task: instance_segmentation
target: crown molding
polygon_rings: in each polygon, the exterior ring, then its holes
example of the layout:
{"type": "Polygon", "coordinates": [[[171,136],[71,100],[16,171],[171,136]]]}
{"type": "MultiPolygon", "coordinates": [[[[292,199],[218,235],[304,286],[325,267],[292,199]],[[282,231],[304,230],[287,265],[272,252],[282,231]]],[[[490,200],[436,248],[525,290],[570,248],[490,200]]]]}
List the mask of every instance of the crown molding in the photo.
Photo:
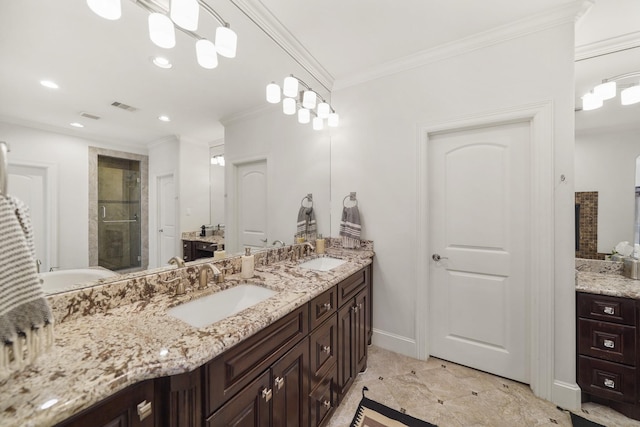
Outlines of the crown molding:
{"type": "Polygon", "coordinates": [[[313,55],[295,37],[278,19],[260,0],[229,0],[251,20],[290,56],[299,64],[328,91],[331,91],[335,79],[313,55]]]}
{"type": "Polygon", "coordinates": [[[526,18],[454,41],[447,43],[406,56],[354,74],[343,78],[337,78],[332,89],[337,90],[346,88],[429,64],[484,48],[569,23],[573,23],[593,5],[593,0],[578,0],[526,18]]]}
{"type": "Polygon", "coordinates": [[[630,49],[640,47],[640,31],[637,31],[619,36],[579,46],[576,47],[575,52],[575,62],[580,61],[621,51],[630,49]]]}

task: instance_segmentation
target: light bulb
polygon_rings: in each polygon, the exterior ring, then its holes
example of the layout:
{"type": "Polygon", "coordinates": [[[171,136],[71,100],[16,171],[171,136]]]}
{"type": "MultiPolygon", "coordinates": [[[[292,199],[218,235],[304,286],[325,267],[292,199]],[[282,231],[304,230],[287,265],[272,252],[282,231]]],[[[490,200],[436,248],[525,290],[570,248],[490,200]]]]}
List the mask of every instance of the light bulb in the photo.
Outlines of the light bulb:
{"type": "Polygon", "coordinates": [[[298,110],[298,122],[302,124],[306,124],[310,122],[310,110],[303,108],[302,108],[298,110]]]}
{"type": "Polygon", "coordinates": [[[212,69],[217,67],[218,63],[216,48],[212,42],[206,39],[201,39],[196,42],[196,53],[198,64],[204,68],[208,69],[212,69]]]}
{"type": "Polygon", "coordinates": [[[295,77],[291,76],[287,76],[289,77],[285,77],[283,87],[283,93],[285,96],[294,98],[298,96],[298,89],[299,83],[298,81],[295,77]]]}
{"type": "Polygon", "coordinates": [[[235,32],[228,27],[218,27],[216,30],[215,41],[218,52],[220,55],[229,58],[235,58],[236,54],[237,46],[237,36],[235,32]]]}
{"type": "Polygon", "coordinates": [[[151,13],[148,18],[149,34],[151,41],[158,46],[162,48],[172,48],[176,45],[175,34],[175,29],[172,21],[166,16],[160,13],[151,13]]]}
{"type": "Polygon", "coordinates": [[[640,85],[636,85],[625,89],[621,91],[621,105],[631,105],[640,102],[640,85]]]}
{"type": "Polygon", "coordinates": [[[616,90],[617,86],[615,81],[608,81],[610,82],[605,82],[598,85],[594,87],[593,91],[594,95],[598,97],[604,101],[616,97],[616,90]]]}
{"type": "Polygon", "coordinates": [[[328,118],[328,117],[330,113],[330,108],[329,104],[323,101],[324,102],[320,102],[317,106],[317,116],[323,119],[328,118]]]}
{"type": "Polygon", "coordinates": [[[304,108],[310,109],[314,109],[316,105],[316,101],[317,97],[316,93],[310,90],[308,90],[304,92],[303,96],[303,100],[302,104],[304,108]]]}
{"type": "Polygon", "coordinates": [[[330,113],[328,117],[327,123],[329,127],[337,127],[339,123],[339,116],[338,114],[334,112],[335,113],[330,113]]]}
{"type": "Polygon", "coordinates": [[[315,117],[313,120],[313,129],[316,130],[322,130],[323,128],[323,119],[319,117],[315,117]]]}
{"type": "Polygon", "coordinates": [[[582,102],[583,110],[586,111],[593,110],[602,107],[603,103],[602,99],[596,96],[592,93],[586,93],[582,98],[582,102]]]}
{"type": "Polygon", "coordinates": [[[170,9],[170,18],[174,23],[187,30],[193,31],[197,30],[199,15],[199,5],[197,0],[171,0],[170,9]]]}
{"type": "Polygon", "coordinates": [[[296,113],[296,103],[295,99],[291,98],[285,98],[283,101],[283,113],[287,115],[292,115],[296,113]]]}
{"type": "Polygon", "coordinates": [[[87,0],[87,4],[91,10],[99,16],[105,19],[112,20],[118,20],[121,16],[121,4],[120,0],[87,0]]]}
{"type": "Polygon", "coordinates": [[[275,104],[280,102],[281,98],[281,94],[280,87],[281,86],[277,85],[274,81],[266,86],[266,98],[267,102],[275,104]]]}

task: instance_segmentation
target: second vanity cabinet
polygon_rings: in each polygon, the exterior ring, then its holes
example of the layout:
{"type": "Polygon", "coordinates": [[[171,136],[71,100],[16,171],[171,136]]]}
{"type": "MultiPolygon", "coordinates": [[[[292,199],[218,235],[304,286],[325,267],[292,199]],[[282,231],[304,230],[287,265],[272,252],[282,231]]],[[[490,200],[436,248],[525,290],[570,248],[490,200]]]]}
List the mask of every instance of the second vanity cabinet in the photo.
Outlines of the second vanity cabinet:
{"type": "Polygon", "coordinates": [[[371,318],[371,266],[367,266],[255,334],[221,354],[194,371],[135,384],[58,425],[58,427],[70,427],[91,425],[117,427],[198,427],[239,426],[272,427],[319,427],[326,424],[350,386],[356,374],[366,368],[367,356],[367,344],[370,338],[371,318]]]}
{"type": "Polygon", "coordinates": [[[609,406],[631,418],[640,419],[640,391],[638,387],[640,376],[638,360],[640,354],[637,349],[638,339],[639,306],[637,301],[633,299],[577,292],[577,327],[578,367],[577,371],[578,381],[583,393],[582,401],[592,401],[609,406]]]}

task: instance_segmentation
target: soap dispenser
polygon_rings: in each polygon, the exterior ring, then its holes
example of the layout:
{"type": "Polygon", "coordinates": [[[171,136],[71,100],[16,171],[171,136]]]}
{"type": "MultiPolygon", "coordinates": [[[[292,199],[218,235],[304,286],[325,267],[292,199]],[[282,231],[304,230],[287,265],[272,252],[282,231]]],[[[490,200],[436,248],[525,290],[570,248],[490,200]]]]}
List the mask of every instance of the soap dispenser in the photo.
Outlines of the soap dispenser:
{"type": "Polygon", "coordinates": [[[254,256],[251,252],[251,248],[247,247],[245,250],[245,255],[240,258],[242,258],[241,263],[241,278],[245,279],[252,278],[254,274],[254,265],[255,261],[254,256]]]}
{"type": "Polygon", "coordinates": [[[316,254],[324,254],[325,252],[325,240],[322,236],[322,234],[318,234],[316,241],[316,245],[315,250],[316,250],[316,254]]]}

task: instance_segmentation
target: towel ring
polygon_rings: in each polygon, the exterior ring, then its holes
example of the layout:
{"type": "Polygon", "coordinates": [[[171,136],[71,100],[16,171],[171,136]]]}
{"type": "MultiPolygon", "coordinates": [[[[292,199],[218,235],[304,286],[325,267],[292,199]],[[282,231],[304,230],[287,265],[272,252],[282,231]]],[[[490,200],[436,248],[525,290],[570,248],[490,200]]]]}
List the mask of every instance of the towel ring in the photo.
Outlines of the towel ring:
{"type": "Polygon", "coordinates": [[[309,201],[310,205],[308,208],[313,208],[313,197],[311,193],[308,194],[308,195],[302,198],[301,203],[301,207],[305,207],[306,209],[306,206],[304,206],[304,201],[307,200],[309,201]]]}
{"type": "Polygon", "coordinates": [[[346,203],[347,199],[354,202],[355,203],[354,206],[356,207],[358,206],[358,202],[356,198],[356,194],[355,192],[351,192],[350,194],[344,197],[343,202],[343,207],[347,207],[346,203]]]}

